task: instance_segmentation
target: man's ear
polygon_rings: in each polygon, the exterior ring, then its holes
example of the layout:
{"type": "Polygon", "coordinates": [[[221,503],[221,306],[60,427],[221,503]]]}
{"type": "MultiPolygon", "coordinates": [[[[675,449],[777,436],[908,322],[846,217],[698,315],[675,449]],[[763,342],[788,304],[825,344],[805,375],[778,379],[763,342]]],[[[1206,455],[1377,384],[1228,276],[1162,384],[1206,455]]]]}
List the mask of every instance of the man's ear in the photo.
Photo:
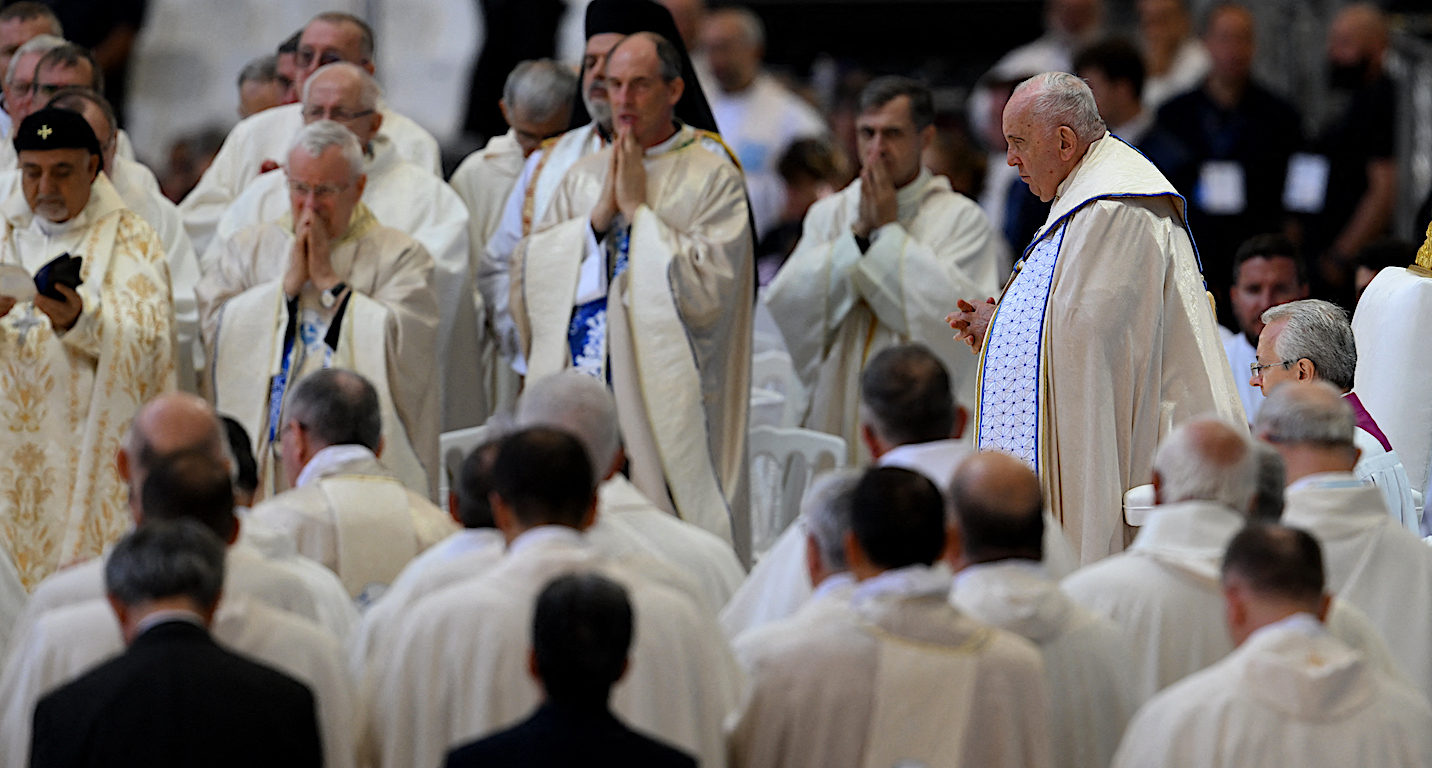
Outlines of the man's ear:
{"type": "Polygon", "coordinates": [[[1326,623],[1331,608],[1333,596],[1326,592],[1319,597],[1318,607],[1315,614],[1320,621],[1326,623]]]}
{"type": "Polygon", "coordinates": [[[458,495],[455,492],[450,490],[446,501],[447,505],[447,510],[451,518],[460,525],[464,524],[460,516],[458,495]]]}
{"type": "Polygon", "coordinates": [[[670,82],[667,86],[668,96],[668,105],[674,107],[680,100],[686,87],[683,78],[677,77],[670,82]]]}
{"type": "Polygon", "coordinates": [[[381,458],[381,457],[386,445],[385,438],[380,435],[378,443],[374,452],[375,456],[381,458]]]}
{"type": "Polygon", "coordinates": [[[519,534],[516,518],[510,507],[500,495],[494,491],[489,493],[489,502],[492,512],[495,526],[502,532],[509,542],[519,534]]]}
{"type": "Polygon", "coordinates": [[[539,665],[534,648],[529,647],[527,657],[527,667],[529,675],[536,681],[540,683],[542,679],[539,665]]]}
{"type": "Polygon", "coordinates": [[[1161,489],[1163,482],[1161,475],[1157,470],[1154,470],[1152,474],[1152,480],[1151,482],[1154,490],[1155,504],[1157,505],[1163,503],[1161,489]]]}
{"type": "Polygon", "coordinates": [[[932,123],[919,131],[918,135],[922,152],[930,147],[933,142],[936,135],[936,126],[932,123]]]}
{"type": "Polygon", "coordinates": [[[131,481],[131,470],[128,456],[122,447],[117,450],[115,459],[116,469],[120,478],[127,484],[131,481]]]}
{"type": "Polygon", "coordinates": [[[945,527],[946,539],[943,558],[952,571],[958,572],[969,565],[963,550],[963,536],[962,529],[957,522],[948,521],[945,527]]]}
{"type": "Polygon", "coordinates": [[[498,106],[504,120],[504,122],[510,126],[511,122],[509,115],[508,107],[505,102],[505,99],[499,99],[498,106]]]}
{"type": "Polygon", "coordinates": [[[866,554],[861,547],[853,531],[847,531],[844,537],[843,542],[847,564],[852,572],[856,572],[858,568],[864,566],[869,562],[866,554]]]}
{"type": "Polygon", "coordinates": [[[969,411],[963,406],[957,405],[956,410],[951,439],[959,439],[963,434],[969,422],[969,411]]]}
{"type": "Polygon", "coordinates": [[[1058,129],[1059,144],[1058,153],[1061,160],[1067,162],[1073,159],[1077,151],[1079,142],[1077,135],[1072,128],[1066,125],[1061,125],[1058,129]]]}
{"type": "Polygon", "coordinates": [[[1300,358],[1294,365],[1294,371],[1296,372],[1298,381],[1311,381],[1317,379],[1317,372],[1315,364],[1309,358],[1300,358]]]}
{"type": "Polygon", "coordinates": [[[595,524],[597,518],[599,497],[594,491],[587,508],[583,515],[580,526],[580,530],[585,531],[595,524]]]}
{"type": "Polygon", "coordinates": [[[375,108],[374,113],[368,117],[372,122],[371,132],[376,135],[381,128],[384,121],[384,117],[383,113],[375,108]]]}
{"type": "Polygon", "coordinates": [[[95,179],[100,171],[100,167],[102,160],[100,155],[90,154],[89,159],[88,170],[91,181],[95,179]]]}
{"type": "MultiPolygon", "coordinates": [[[[359,197],[361,198],[361,196],[366,187],[367,178],[367,174],[361,174],[358,178],[355,185],[359,197]]],[[[344,225],[346,228],[346,223],[344,225]]]]}

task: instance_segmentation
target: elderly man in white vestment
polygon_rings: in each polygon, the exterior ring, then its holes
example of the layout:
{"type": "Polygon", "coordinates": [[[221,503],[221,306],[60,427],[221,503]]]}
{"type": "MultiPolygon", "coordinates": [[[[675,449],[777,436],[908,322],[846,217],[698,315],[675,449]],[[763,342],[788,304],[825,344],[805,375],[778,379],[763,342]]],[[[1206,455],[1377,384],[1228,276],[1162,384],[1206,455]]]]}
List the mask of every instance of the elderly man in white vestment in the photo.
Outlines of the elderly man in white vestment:
{"type": "MultiPolygon", "coordinates": [[[[222,215],[254,178],[280,164],[303,123],[303,104],[287,104],[257,113],[235,126],[195,188],[179,204],[192,242],[199,253],[206,253],[222,215]]],[[[341,61],[356,64],[372,74],[375,70],[375,40],[371,27],[360,18],[341,12],[325,12],[312,19],[302,30],[297,55],[296,91],[301,94],[307,79],[321,66],[341,61]]],[[[407,117],[381,106],[382,124],[379,133],[388,139],[397,156],[438,176],[441,169],[438,142],[424,129],[407,117]]]]}
{"type": "MultiPolygon", "coordinates": [[[[143,480],[142,503],[149,520],[194,519],[228,543],[223,594],[213,630],[219,643],[296,677],[313,689],[327,766],[354,766],[358,704],[355,688],[347,675],[338,641],[312,622],[266,603],[250,580],[256,571],[239,563],[233,545],[238,533],[228,466],[210,451],[181,451],[157,460],[143,480]]],[[[100,596],[48,611],[20,634],[0,684],[0,766],[17,768],[26,765],[32,713],[39,698],[125,650],[120,624],[108,602],[104,600],[103,567],[100,563],[100,596]]]]}
{"type": "Polygon", "coordinates": [[[956,394],[972,400],[975,364],[939,320],[951,297],[992,294],[1000,285],[997,237],[977,203],[951,190],[949,180],[922,168],[921,153],[935,135],[933,102],[929,89],[907,78],[892,77],[875,80],[862,93],[856,125],[862,166],[861,177],[840,192],[814,204],[806,216],[800,241],[767,290],[766,300],[811,400],[802,426],[844,437],[852,464],[868,458],[859,439],[860,376],[870,358],[887,346],[919,341],[937,354],[950,372],[956,394]]]}
{"type": "MultiPolygon", "coordinates": [[[[726,604],[746,575],[730,544],[716,535],[657,508],[620,471],[626,459],[621,446],[616,404],[604,384],[584,374],[570,369],[528,384],[519,401],[515,417],[517,427],[544,426],[562,430],[581,439],[599,476],[597,529],[611,525],[611,530],[588,533],[602,538],[627,537],[632,547],[689,574],[700,585],[707,606],[714,612],[726,604]]],[[[599,548],[616,550],[600,541],[594,541],[599,548]]]]}
{"type": "Polygon", "coordinates": [[[1116,768],[1210,768],[1233,765],[1249,768],[1375,766],[1391,768],[1424,768],[1432,764],[1432,708],[1414,688],[1377,670],[1357,651],[1338,641],[1323,623],[1331,600],[1324,588],[1324,561],[1316,539],[1300,529],[1256,524],[1240,532],[1230,543],[1220,571],[1228,628],[1238,646],[1226,659],[1168,688],[1146,704],[1133,721],[1113,763],[1116,768]]]}
{"type": "MultiPolygon", "coordinates": [[[[1076,603],[1118,624],[1131,652],[1130,664],[1141,700],[1226,656],[1233,649],[1223,624],[1218,578],[1218,562],[1228,542],[1245,523],[1255,494],[1258,459],[1242,429],[1217,419],[1195,419],[1175,429],[1160,446],[1154,461],[1155,506],[1149,511],[1132,545],[1126,551],[1085,567],[1063,580],[1061,587],[1076,603]]],[[[1331,618],[1334,633],[1386,670],[1396,669],[1385,643],[1363,613],[1344,602],[1337,602],[1331,618]]]]}
{"type": "Polygon", "coordinates": [[[256,505],[249,513],[250,521],[283,532],[295,540],[300,553],[328,567],[338,575],[354,600],[365,606],[382,593],[409,561],[452,532],[456,528],[451,518],[424,497],[403,486],[380,461],[383,447],[381,407],[377,391],[360,374],[332,367],[309,374],[296,386],[281,430],[284,472],[292,488],[256,505]]]}
{"type": "Polygon", "coordinates": [[[1377,422],[1363,406],[1353,387],[1358,355],[1356,341],[1345,310],[1329,302],[1313,299],[1306,299],[1271,308],[1263,313],[1264,326],[1259,338],[1255,364],[1250,367],[1250,383],[1260,387],[1265,395],[1290,382],[1324,381],[1337,388],[1353,411],[1356,421],[1354,441],[1360,452],[1354,473],[1359,479],[1377,486],[1391,516],[1409,530],[1420,534],[1422,525],[1418,508],[1420,499],[1414,496],[1410,481],[1398,455],[1377,422]]]}
{"type": "Polygon", "coordinates": [[[1246,423],[1186,226],[1184,200],[1148,160],[1106,130],[1087,85],[1072,75],[1050,72],[1028,79],[1018,87],[1003,112],[1009,165],[1016,166],[1033,193],[1054,205],[1045,224],[1035,235],[1000,298],[961,300],[948,320],[980,356],[979,401],[974,425],[979,449],[1006,451],[1024,460],[1039,473],[1047,502],[1085,564],[1123,549],[1130,539],[1119,513],[1124,492],[1147,481],[1155,448],[1176,424],[1210,412],[1234,424],[1246,423]]]}
{"type": "Polygon", "coordinates": [[[378,391],[382,409],[384,462],[407,487],[427,496],[436,492],[439,415],[438,377],[432,365],[439,321],[433,261],[421,244],[404,233],[381,224],[361,200],[366,181],[362,151],[352,131],[326,119],[301,128],[288,156],[287,177],[291,211],[277,220],[246,229],[227,241],[197,289],[203,335],[209,361],[207,382],[217,409],[237,419],[255,439],[260,481],[259,498],[284,489],[293,478],[282,479],[276,455],[287,400],[297,382],[312,371],[330,367],[350,368],[368,379],[378,391]]]}
{"type": "Polygon", "coordinates": [[[1426,344],[1426,330],[1432,327],[1432,226],[1425,241],[1411,266],[1386,268],[1376,275],[1363,294],[1352,320],[1359,357],[1354,387],[1367,411],[1377,419],[1391,443],[1396,446],[1412,485],[1425,499],[1432,468],[1432,398],[1408,396],[1425,386],[1427,372],[1432,369],[1432,345],[1426,344]]]}
{"type": "Polygon", "coordinates": [[[856,583],[846,606],[807,623],[762,646],[748,659],[753,685],[729,736],[732,766],[835,768],[916,764],[930,766],[1050,766],[1051,759],[1046,692],[1039,652],[1029,641],[972,619],[949,604],[949,573],[932,566],[946,546],[944,499],[929,479],[906,469],[883,467],[869,470],[850,493],[850,530],[845,537],[846,560],[856,583]]]}
{"type": "Polygon", "coordinates": [[[954,605],[973,618],[1020,635],[1037,644],[1042,652],[1050,704],[1050,732],[1055,766],[1062,768],[1094,768],[1107,766],[1139,701],[1129,667],[1127,646],[1116,625],[1075,604],[1042,567],[1044,515],[1039,479],[1025,464],[1006,454],[990,452],[973,455],[961,464],[949,488],[949,540],[945,559],[956,572],[950,598],[954,605]]]}
{"type": "MultiPolygon", "coordinates": [[[[873,356],[861,377],[860,438],[877,465],[903,467],[923,474],[939,487],[948,486],[959,463],[969,455],[968,443],[961,440],[968,414],[954,402],[949,375],[941,359],[919,343],[890,347],[873,356]]],[[[812,585],[799,564],[805,534],[798,523],[791,525],[757,563],[750,576],[721,612],[721,621],[729,637],[791,613],[811,596],[812,585]]],[[[1052,578],[1061,578],[1079,566],[1057,522],[1047,515],[1044,530],[1044,566],[1052,578]]]]}
{"type": "Polygon", "coordinates": [[[722,719],[736,705],[741,676],[712,618],[691,597],[647,579],[636,567],[602,557],[581,533],[593,521],[597,503],[595,481],[586,450],[575,437],[547,428],[530,428],[504,439],[493,470],[493,514],[508,543],[506,556],[486,574],[433,593],[411,609],[387,655],[391,657],[372,697],[373,730],[379,747],[378,764],[386,768],[438,764],[450,747],[504,728],[525,718],[539,700],[539,691],[525,670],[534,597],[549,580],[563,573],[595,570],[616,580],[628,589],[637,621],[629,674],[614,692],[613,709],[636,728],[697,756],[704,766],[724,766],[722,719]]]}
{"type": "Polygon", "coordinates": [[[579,78],[565,65],[549,59],[523,61],[508,75],[499,107],[510,128],[507,133],[491,138],[485,147],[470,154],[454,172],[449,182],[468,209],[469,268],[474,278],[473,298],[477,309],[479,357],[481,372],[479,409],[484,415],[512,408],[521,381],[500,353],[492,315],[476,280],[482,275],[486,247],[501,221],[503,210],[528,157],[538,150],[546,140],[564,132],[569,125],[572,103],[577,97],[579,78]]]}
{"type": "Polygon", "coordinates": [[[1432,596],[1432,549],[1388,515],[1379,490],[1360,481],[1352,471],[1359,453],[1353,438],[1353,413],[1334,388],[1320,381],[1278,387],[1264,404],[1255,423],[1255,433],[1280,451],[1287,466],[1288,490],[1283,522],[1310,531],[1324,547],[1330,589],[1340,598],[1359,607],[1379,629],[1408,680],[1432,699],[1432,596]]]}
{"type": "Polygon", "coordinates": [[[162,245],[151,227],[127,208],[100,171],[101,151],[93,131],[81,115],[68,110],[44,109],[23,120],[14,142],[21,159],[21,184],[0,206],[0,262],[12,273],[0,305],[0,346],[8,363],[0,380],[9,426],[0,442],[0,484],[14,491],[0,499],[0,546],[9,552],[29,589],[57,568],[95,556],[126,528],[125,487],[111,459],[128,421],[142,403],[174,387],[173,305],[162,245]],[[82,258],[73,277],[55,273],[41,294],[29,277],[64,254],[82,258]]]}
{"type": "MultiPolygon", "coordinates": [[[[101,95],[104,90],[103,71],[96,59],[93,51],[48,34],[40,34],[18,48],[7,72],[6,93],[15,96],[13,102],[7,98],[6,111],[12,118],[14,125],[33,112],[45,106],[51,97],[65,87],[79,87],[101,95]]],[[[131,162],[135,160],[132,144],[126,131],[119,128],[115,139],[117,155],[131,162]]],[[[10,146],[6,145],[0,152],[0,169],[10,169],[16,166],[16,157],[10,146]]]]}
{"type": "Polygon", "coordinates": [[[754,275],[749,217],[741,173],[715,138],[675,120],[674,109],[684,91],[681,52],[659,35],[639,32],[622,40],[608,57],[606,80],[618,133],[614,145],[580,160],[565,176],[540,228],[513,255],[512,313],[522,341],[528,377],[535,379],[571,367],[612,384],[632,481],[650,501],[730,541],[733,525],[747,506],[746,439],[754,275]]]}
{"type": "MultiPolygon", "coordinates": [[[[301,90],[302,120],[305,126],[321,120],[333,120],[353,132],[363,150],[366,179],[362,200],[384,226],[397,229],[420,243],[434,261],[434,279],[441,318],[433,363],[443,375],[444,393],[453,390],[448,399],[465,400],[479,369],[473,348],[476,318],[469,301],[468,211],[456,193],[430,170],[401,157],[391,137],[381,132],[386,115],[380,110],[381,89],[368,71],[358,65],[342,61],[322,66],[307,78],[301,90]]],[[[286,173],[276,168],[251,181],[224,212],[202,260],[206,273],[237,232],[275,220],[289,211],[290,201],[286,173]]],[[[461,402],[449,404],[461,410],[461,402]]]]}

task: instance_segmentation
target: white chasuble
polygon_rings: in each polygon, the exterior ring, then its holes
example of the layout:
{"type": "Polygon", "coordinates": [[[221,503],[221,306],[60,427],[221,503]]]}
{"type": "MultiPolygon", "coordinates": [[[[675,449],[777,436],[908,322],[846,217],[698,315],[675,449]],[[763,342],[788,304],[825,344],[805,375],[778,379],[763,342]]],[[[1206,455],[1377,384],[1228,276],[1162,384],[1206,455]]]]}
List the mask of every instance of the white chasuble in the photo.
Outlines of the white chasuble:
{"type": "Polygon", "coordinates": [[[975,426],[979,448],[1014,452],[1038,471],[1049,505],[1084,564],[1124,549],[1127,534],[1119,514],[1124,491],[1148,481],[1155,449],[1164,435],[1189,418],[1213,413],[1235,425],[1246,423],[1183,216],[1184,201],[1150,163],[1127,144],[1107,134],[1093,144],[1060,187],[1049,216],[1006,288],[989,326],[980,360],[979,402],[975,426]]]}
{"type": "Polygon", "coordinates": [[[32,302],[18,302],[0,322],[0,447],[0,547],[8,551],[25,585],[31,589],[58,567],[95,557],[131,525],[126,486],[117,473],[114,457],[131,417],[145,402],[175,386],[173,302],[163,248],[153,229],[125,206],[103,174],[95,180],[87,206],[56,235],[45,234],[46,225],[36,222],[19,189],[1,206],[0,263],[23,266],[30,273],[65,250],[83,259],[79,292],[85,307],[72,329],[58,334],[32,302]]]}
{"type": "Polygon", "coordinates": [[[439,319],[431,259],[420,244],[399,231],[380,225],[361,202],[345,234],[331,243],[332,268],[351,290],[343,303],[327,309],[310,281],[295,300],[299,313],[291,317],[282,283],[293,242],[290,217],[244,230],[231,239],[198,288],[201,321],[209,362],[208,381],[217,410],[238,420],[253,437],[259,466],[260,498],[285,489],[295,479],[279,477],[281,466],[275,455],[288,395],[305,373],[328,367],[350,368],[367,378],[378,391],[382,412],[385,465],[409,488],[430,498],[437,488],[439,415],[438,385],[432,361],[439,319]]]}
{"type": "Polygon", "coordinates": [[[948,179],[924,171],[897,192],[898,220],[871,232],[869,248],[862,253],[850,228],[858,220],[862,185],[859,180],[813,206],[805,218],[801,240],[768,289],[766,300],[811,399],[802,425],[845,438],[851,463],[865,463],[870,459],[859,437],[860,374],[871,357],[890,346],[918,341],[936,354],[948,370],[956,399],[972,405],[976,360],[962,343],[956,342],[943,318],[953,297],[987,297],[999,291],[999,239],[976,203],[951,190],[948,179]]]}
{"type": "Polygon", "coordinates": [[[639,207],[632,222],[617,221],[607,241],[599,245],[591,235],[589,214],[601,194],[610,162],[609,149],[584,157],[566,174],[539,229],[512,256],[511,304],[532,379],[562,370],[574,364],[570,333],[574,309],[590,301],[578,291],[586,261],[606,278],[602,255],[619,256],[618,241],[627,240],[625,272],[604,282],[605,322],[601,335],[633,481],[649,500],[730,541],[733,509],[738,517],[747,505],[745,445],[754,290],[751,235],[744,187],[738,170],[717,142],[684,125],[671,140],[649,151],[645,161],[648,203],[639,207]]]}

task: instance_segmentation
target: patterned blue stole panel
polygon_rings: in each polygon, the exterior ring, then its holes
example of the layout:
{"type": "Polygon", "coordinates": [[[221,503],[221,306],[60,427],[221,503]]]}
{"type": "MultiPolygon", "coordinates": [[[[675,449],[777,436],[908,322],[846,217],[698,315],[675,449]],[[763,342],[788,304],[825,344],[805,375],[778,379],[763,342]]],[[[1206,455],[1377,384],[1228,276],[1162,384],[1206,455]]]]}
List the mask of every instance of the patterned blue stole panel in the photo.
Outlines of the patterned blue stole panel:
{"type": "Polygon", "coordinates": [[[981,376],[977,442],[979,450],[999,450],[1021,458],[1038,472],[1040,420],[1041,354],[1043,334],[1052,279],[1065,230],[1061,222],[1058,231],[1040,240],[1017,267],[1017,273],[999,303],[986,334],[981,376]]]}
{"type": "MultiPolygon", "coordinates": [[[[573,367],[577,370],[605,381],[609,380],[607,340],[607,297],[603,296],[575,307],[569,324],[568,337],[569,348],[573,367]]],[[[615,255],[609,276],[608,285],[626,270],[628,262],[630,231],[628,227],[617,231],[615,241],[615,255]]]]}

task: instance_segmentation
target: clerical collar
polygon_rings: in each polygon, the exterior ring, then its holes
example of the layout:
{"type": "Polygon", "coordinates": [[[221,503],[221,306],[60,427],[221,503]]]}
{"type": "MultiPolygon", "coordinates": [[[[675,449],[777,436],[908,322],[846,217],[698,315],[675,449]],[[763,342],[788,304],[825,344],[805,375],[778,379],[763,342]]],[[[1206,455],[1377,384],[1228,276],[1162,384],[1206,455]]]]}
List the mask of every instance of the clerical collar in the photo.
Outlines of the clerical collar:
{"type": "Polygon", "coordinates": [[[136,636],[141,635],[150,629],[161,624],[172,622],[182,622],[189,623],[202,628],[205,626],[203,617],[191,610],[183,609],[163,609],[149,614],[139,621],[136,627],[136,636]]]}
{"type": "Polygon", "coordinates": [[[857,604],[887,596],[902,597],[917,597],[948,592],[951,582],[951,575],[941,567],[917,564],[896,569],[888,570],[876,576],[858,583],[852,596],[852,603],[857,604]]]}
{"type": "Polygon", "coordinates": [[[676,149],[679,142],[684,138],[686,131],[684,131],[685,126],[679,121],[673,121],[676,129],[672,136],[665,140],[645,150],[644,154],[648,157],[660,155],[676,149]]]}
{"type": "Polygon", "coordinates": [[[515,555],[525,550],[551,542],[556,543],[565,543],[577,546],[585,546],[586,542],[582,532],[568,526],[556,524],[547,524],[531,528],[518,535],[507,547],[507,555],[515,555]]]}
{"type": "Polygon", "coordinates": [[[33,223],[40,232],[49,237],[64,235],[76,229],[80,229],[85,226],[86,210],[82,209],[69,219],[63,222],[54,222],[37,214],[33,218],[33,223]]]}
{"type": "MultiPolygon", "coordinates": [[[[1056,202],[1063,197],[1095,150],[1110,134],[1106,131],[1104,135],[1090,144],[1078,163],[1073,167],[1065,178],[1056,188],[1055,198],[1056,202]]],[[[1051,210],[1051,217],[1054,211],[1051,210]]]]}
{"type": "Polygon", "coordinates": [[[1367,484],[1350,472],[1334,472],[1314,473],[1300,478],[1287,486],[1284,492],[1289,493],[1304,490],[1322,490],[1348,488],[1361,488],[1367,484]]]}
{"type": "Polygon", "coordinates": [[[1311,613],[1305,611],[1296,613],[1283,619],[1261,627],[1249,636],[1249,640],[1261,634],[1273,631],[1281,631],[1294,632],[1311,637],[1327,636],[1328,632],[1324,623],[1311,613]]]}
{"type": "Polygon", "coordinates": [[[376,455],[367,447],[354,444],[328,446],[318,451],[305,465],[294,484],[295,487],[302,487],[320,478],[345,465],[361,461],[377,461],[376,455]]]}
{"type": "Polygon", "coordinates": [[[855,577],[846,570],[826,577],[820,584],[815,587],[808,602],[812,602],[830,595],[840,590],[851,588],[856,584],[855,577]]]}
{"type": "Polygon", "coordinates": [[[1032,575],[1044,580],[1050,579],[1041,561],[1023,558],[1008,558],[1000,560],[974,564],[967,566],[953,575],[952,583],[956,589],[966,581],[981,574],[1001,570],[1013,570],[1032,575]]]}

